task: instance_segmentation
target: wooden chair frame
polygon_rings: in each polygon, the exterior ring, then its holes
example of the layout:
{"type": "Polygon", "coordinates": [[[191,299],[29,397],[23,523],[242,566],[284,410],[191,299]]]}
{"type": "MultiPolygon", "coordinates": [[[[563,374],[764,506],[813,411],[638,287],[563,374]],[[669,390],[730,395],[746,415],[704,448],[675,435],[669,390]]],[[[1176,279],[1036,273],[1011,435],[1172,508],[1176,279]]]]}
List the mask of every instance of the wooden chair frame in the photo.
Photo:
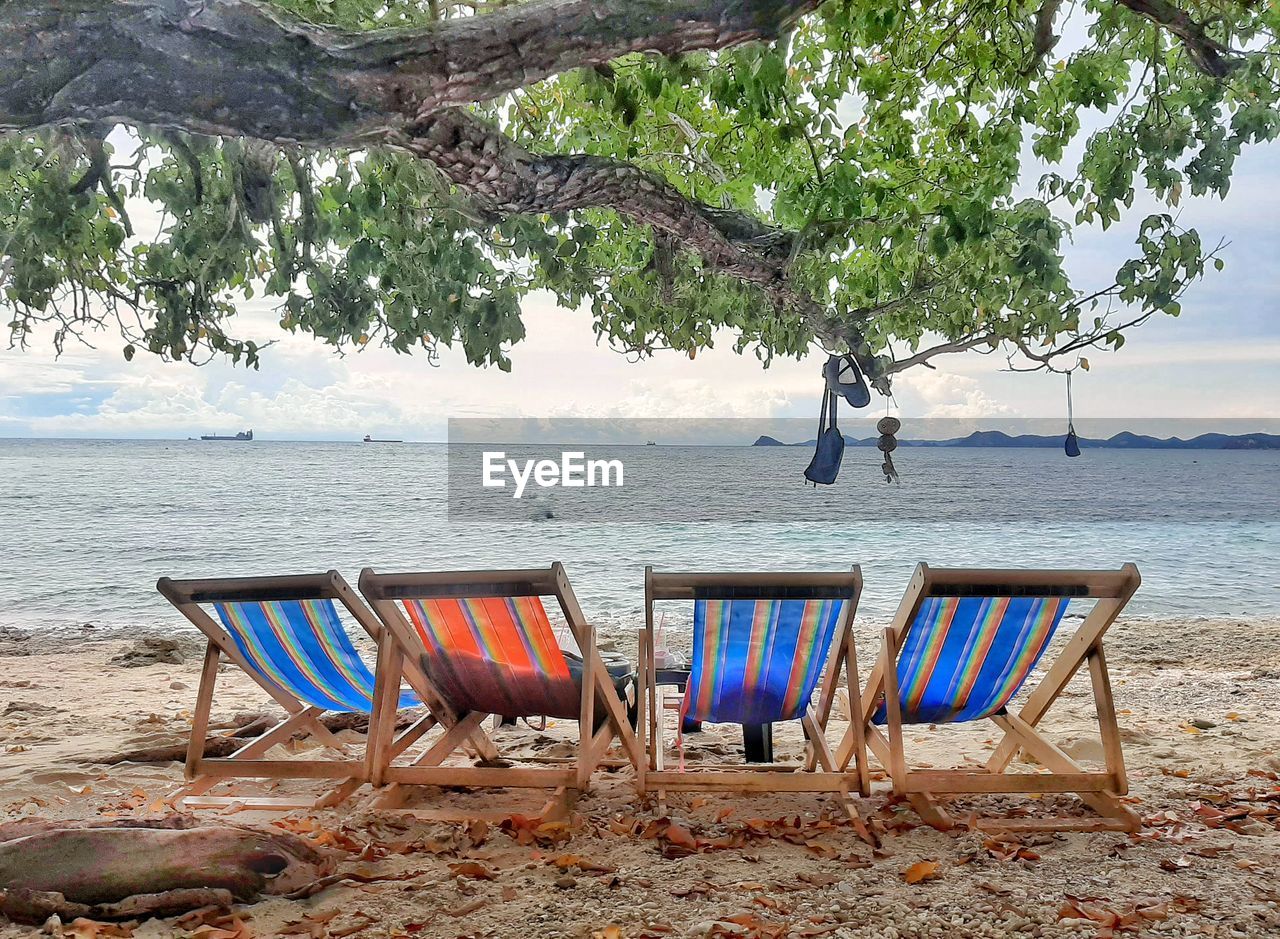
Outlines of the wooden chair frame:
{"type": "MultiPolygon", "coordinates": [[[[1139,570],[1131,563],[1115,571],[939,569],[921,563],[916,570],[890,627],[884,630],[881,649],[861,699],[863,738],[893,781],[893,793],[905,797],[924,820],[938,828],[949,829],[955,822],[939,803],[938,795],[1075,792],[1100,818],[1061,817],[1029,819],[977,818],[976,826],[994,830],[1137,830],[1141,819],[1119,798],[1127,794],[1128,785],[1111,687],[1102,645],[1103,636],[1141,584],[1139,570]],[[989,718],[1003,733],[1002,740],[982,770],[910,770],[906,762],[896,664],[902,646],[924,600],[934,596],[1033,596],[1048,589],[1073,598],[1093,598],[1095,605],[1038,684],[1030,691],[1017,715],[1002,710],[989,718]],[[1082,665],[1088,664],[1105,758],[1106,772],[1088,772],[1036,728],[1082,665]],[[1006,773],[1009,765],[1022,749],[1049,770],[1049,774],[1006,773]],[[870,722],[884,696],[887,720],[883,731],[870,722]]],[[[844,768],[863,743],[848,732],[836,752],[837,765],[844,768]]]]}
{"type": "MultiPolygon", "coordinates": [[[[308,704],[264,678],[242,655],[231,636],[201,604],[217,602],[330,599],[338,602],[378,645],[380,659],[387,644],[383,627],[336,570],[324,574],[180,580],[160,578],[156,588],[208,639],[197,695],[185,765],[187,784],[170,800],[179,808],[220,808],[234,805],[267,809],[314,808],[338,804],[356,791],[369,777],[369,758],[378,747],[399,754],[441,720],[441,710],[431,706],[430,689],[416,672],[407,676],[410,684],[429,708],[429,714],[389,741],[374,741],[372,719],[363,757],[357,758],[319,721],[326,709],[308,704]],[[287,713],[287,717],[225,758],[205,758],[203,753],[219,669],[224,658],[237,666],[287,713]],[[204,796],[220,782],[233,778],[304,779],[339,779],[341,783],[318,799],[204,796]],[[337,757],[329,760],[275,760],[263,758],[273,747],[297,736],[311,736],[337,757]]],[[[397,682],[393,703],[398,700],[399,686],[397,682]]],[[[477,747],[484,747],[485,740],[476,740],[477,747]]],[[[379,686],[375,683],[375,704],[379,686]]]]}
{"type": "Polygon", "coordinates": [[[869,794],[870,784],[861,724],[851,720],[853,772],[846,772],[848,761],[838,767],[825,734],[843,670],[851,716],[861,713],[857,656],[851,629],[863,583],[860,567],[855,565],[847,572],[704,573],[657,573],[650,566],[645,569],[645,627],[639,631],[640,663],[639,725],[644,740],[648,765],[644,787],[655,790],[661,803],[670,789],[751,792],[835,792],[862,835],[871,840],[850,793],[869,794]],[[681,772],[665,769],[665,747],[662,716],[668,702],[660,700],[657,689],[654,638],[654,602],[668,600],[707,599],[845,599],[815,704],[811,702],[800,719],[807,749],[804,767],[778,763],[733,767],[692,764],[681,772]]]}
{"type": "MultiPolygon", "coordinates": [[[[376,743],[370,758],[370,779],[376,787],[386,787],[378,806],[395,808],[409,786],[441,786],[548,789],[554,792],[542,815],[564,814],[584,790],[615,739],[620,742],[627,760],[634,766],[641,788],[645,769],[643,754],[612,681],[596,647],[594,628],[586,621],[561,563],[542,569],[380,574],[367,567],[360,575],[359,588],[392,639],[383,646],[378,672],[384,692],[376,698],[371,737],[376,743]],[[387,727],[393,716],[391,689],[397,686],[396,675],[413,666],[430,689],[431,698],[447,707],[445,696],[425,675],[423,643],[396,600],[444,598],[509,598],[522,596],[555,597],[583,658],[577,753],[568,768],[444,765],[446,761],[489,715],[481,712],[449,713],[454,724],[422,754],[406,765],[394,762],[400,752],[382,748],[381,742],[391,739],[387,727]],[[597,701],[604,705],[606,719],[600,729],[593,731],[597,701]]],[[[486,761],[497,762],[500,758],[496,746],[486,761]]]]}

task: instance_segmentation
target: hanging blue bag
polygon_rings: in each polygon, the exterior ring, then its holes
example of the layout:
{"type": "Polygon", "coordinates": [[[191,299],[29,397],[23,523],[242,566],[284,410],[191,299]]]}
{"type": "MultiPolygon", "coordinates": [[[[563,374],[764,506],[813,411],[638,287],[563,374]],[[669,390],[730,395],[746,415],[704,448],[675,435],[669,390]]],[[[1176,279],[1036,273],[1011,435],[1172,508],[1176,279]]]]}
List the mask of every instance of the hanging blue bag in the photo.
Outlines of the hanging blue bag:
{"type": "Polygon", "coordinates": [[[1073,424],[1071,384],[1071,371],[1067,371],[1066,376],[1068,408],[1068,432],[1064,442],[1064,451],[1067,457],[1072,458],[1080,456],[1081,451],[1076,433],[1073,424]]]}
{"type": "Polygon", "coordinates": [[[836,394],[828,390],[824,392],[822,409],[814,456],[804,472],[805,478],[815,484],[830,485],[835,482],[840,468],[846,443],[836,424],[836,394]]]}
{"type": "Polygon", "coordinates": [[[1077,436],[1074,428],[1069,425],[1069,429],[1064,444],[1064,450],[1067,457],[1078,457],[1081,452],[1079,445],[1077,436]]]}

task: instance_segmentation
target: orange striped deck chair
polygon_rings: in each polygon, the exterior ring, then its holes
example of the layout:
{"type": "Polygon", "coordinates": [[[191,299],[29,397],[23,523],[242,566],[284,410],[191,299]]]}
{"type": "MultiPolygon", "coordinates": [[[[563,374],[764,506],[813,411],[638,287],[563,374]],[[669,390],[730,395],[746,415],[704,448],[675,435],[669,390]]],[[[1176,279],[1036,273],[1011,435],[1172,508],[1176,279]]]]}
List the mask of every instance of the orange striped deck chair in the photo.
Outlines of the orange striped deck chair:
{"type": "Polygon", "coordinates": [[[835,793],[863,836],[871,841],[850,792],[869,793],[869,775],[860,750],[854,748],[855,771],[838,770],[825,731],[843,671],[852,714],[860,711],[856,652],[852,636],[852,624],[862,586],[860,567],[841,573],[657,573],[646,567],[646,628],[639,633],[642,720],[649,766],[643,783],[664,803],[667,790],[696,790],[835,793]],[[681,764],[673,770],[666,766],[664,711],[678,710],[678,720],[762,726],[797,720],[805,737],[806,763],[759,763],[748,766],[681,764]],[[658,696],[654,640],[655,601],[693,600],[693,655],[683,697],[669,702],[658,696]]]}
{"type": "MultiPolygon", "coordinates": [[[[189,784],[171,800],[181,808],[215,808],[240,803],[249,808],[294,808],[336,804],[369,779],[370,740],[363,754],[352,754],[320,720],[327,712],[372,714],[378,689],[374,674],[353,644],[343,620],[353,621],[381,648],[385,645],[383,627],[340,575],[331,570],[325,574],[185,580],[161,578],[156,588],[208,639],[185,766],[189,784]],[[225,758],[205,758],[204,751],[219,670],[223,660],[235,665],[287,713],[284,719],[225,758]],[[340,784],[319,799],[252,795],[206,796],[218,783],[237,778],[338,780],[340,784]],[[265,758],[276,748],[307,736],[315,739],[330,754],[328,759],[265,758]]],[[[382,742],[384,750],[399,754],[443,719],[451,723],[454,717],[437,704],[401,736],[382,742]]],[[[419,706],[430,694],[416,669],[406,677],[417,692],[401,690],[398,680],[392,690],[391,711],[419,706]]],[[[483,739],[474,740],[476,747],[492,751],[483,739]]]]}
{"type": "MultiPolygon", "coordinates": [[[[895,794],[906,798],[926,822],[945,829],[954,824],[939,797],[960,795],[1075,793],[1097,816],[974,817],[971,823],[993,830],[1136,830],[1140,819],[1122,800],[1128,786],[1111,688],[1103,651],[1103,636],[1140,585],[1139,570],[1132,563],[1114,571],[937,569],[920,564],[892,623],[884,632],[881,650],[862,698],[864,739],[890,776],[895,794]],[[904,725],[964,723],[990,719],[1004,735],[985,765],[951,769],[909,769],[904,751],[904,725]],[[1081,667],[1088,666],[1105,762],[1103,771],[1089,771],[1042,733],[1037,725],[1081,667]],[[1025,695],[1014,713],[1010,708],[1051,643],[1069,606],[1091,604],[1091,608],[1039,683],[1025,695]],[[1044,772],[1009,772],[1009,766],[1023,750],[1044,772]]],[[[862,744],[846,733],[836,757],[844,766],[862,744]]]]}
{"type": "MultiPolygon", "coordinates": [[[[548,789],[553,793],[542,815],[565,812],[588,784],[616,739],[638,775],[643,774],[643,760],[623,702],[597,650],[594,629],[585,620],[561,563],[544,569],[396,574],[380,574],[365,568],[358,586],[394,641],[388,644],[388,658],[378,666],[391,676],[410,663],[420,668],[434,696],[448,705],[457,721],[409,763],[396,762],[392,753],[375,753],[372,759],[374,785],[388,787],[379,805],[392,807],[411,785],[548,789]],[[578,721],[577,755],[565,767],[509,765],[462,765],[447,762],[488,716],[505,718],[544,717],[578,721]],[[582,656],[572,664],[558,643],[542,601],[554,597],[582,656]]],[[[395,682],[384,685],[388,696],[395,682]]],[[[384,704],[382,714],[395,710],[384,704]]]]}

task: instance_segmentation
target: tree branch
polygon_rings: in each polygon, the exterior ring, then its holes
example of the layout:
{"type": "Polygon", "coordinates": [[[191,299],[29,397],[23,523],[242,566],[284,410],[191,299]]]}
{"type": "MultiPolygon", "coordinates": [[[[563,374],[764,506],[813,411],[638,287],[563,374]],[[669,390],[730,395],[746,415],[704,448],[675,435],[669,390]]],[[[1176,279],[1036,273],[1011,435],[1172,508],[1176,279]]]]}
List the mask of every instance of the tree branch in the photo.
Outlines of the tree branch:
{"type": "Polygon", "coordinates": [[[829,344],[844,342],[854,349],[862,342],[860,333],[823,310],[789,281],[788,268],[794,233],[771,227],[747,213],[713,207],[690,199],[665,180],[626,162],[590,155],[538,155],[529,152],[468,111],[440,111],[407,129],[397,145],[436,165],[452,183],[472,196],[477,205],[496,219],[515,215],[566,212],[589,208],[610,209],[675,240],[685,249],[698,254],[709,268],[759,286],[780,306],[804,315],[817,335],[829,344]]]}
{"type": "Polygon", "coordinates": [[[896,360],[883,370],[886,377],[919,365],[928,365],[929,360],[939,355],[955,353],[968,351],[982,345],[990,345],[997,340],[992,335],[985,334],[939,344],[918,352],[904,359],[896,360]]]}
{"type": "Polygon", "coordinates": [[[1200,70],[1215,78],[1225,78],[1240,65],[1231,49],[1208,36],[1204,25],[1194,20],[1184,11],[1166,0],[1117,0],[1121,5],[1159,25],[1180,39],[1190,58],[1200,70]]]}
{"type": "Polygon", "coordinates": [[[674,239],[701,257],[709,269],[759,285],[780,307],[802,313],[823,342],[861,345],[858,329],[842,325],[790,282],[787,267],[795,233],[772,228],[748,213],[706,205],[687,197],[665,180],[624,161],[589,155],[534,155],[457,105],[483,101],[570,68],[600,64],[627,52],[650,51],[671,54],[772,38],[820,0],[537,0],[479,16],[442,21],[424,29],[345,33],[285,18],[250,0],[0,0],[0,97],[0,128],[26,130],[55,123],[116,122],[322,148],[398,147],[433,163],[493,217],[608,208],[674,239]]]}
{"type": "Polygon", "coordinates": [[[1037,13],[1033,47],[1031,59],[1022,71],[1023,76],[1031,75],[1038,69],[1045,56],[1049,54],[1058,43],[1060,37],[1054,32],[1055,20],[1061,6],[1062,0],[1046,0],[1037,13]]]}
{"type": "Polygon", "coordinates": [[[697,50],[720,49],[750,41],[776,39],[795,19],[819,6],[820,0],[532,0],[482,15],[443,21],[425,30],[369,32],[332,48],[335,55],[359,69],[357,83],[367,87],[389,107],[422,115],[442,108],[483,101],[574,68],[601,65],[628,53],[649,52],[668,56],[697,50]]]}
{"type": "Polygon", "coordinates": [[[648,51],[669,55],[773,38],[792,21],[818,6],[819,0],[534,0],[482,15],[445,20],[420,29],[352,32],[325,28],[284,16],[253,0],[0,0],[0,128],[27,129],[52,123],[119,120],[217,134],[324,146],[347,145],[378,136],[390,119],[414,121],[443,108],[486,101],[567,70],[603,63],[629,52],[648,51]]]}

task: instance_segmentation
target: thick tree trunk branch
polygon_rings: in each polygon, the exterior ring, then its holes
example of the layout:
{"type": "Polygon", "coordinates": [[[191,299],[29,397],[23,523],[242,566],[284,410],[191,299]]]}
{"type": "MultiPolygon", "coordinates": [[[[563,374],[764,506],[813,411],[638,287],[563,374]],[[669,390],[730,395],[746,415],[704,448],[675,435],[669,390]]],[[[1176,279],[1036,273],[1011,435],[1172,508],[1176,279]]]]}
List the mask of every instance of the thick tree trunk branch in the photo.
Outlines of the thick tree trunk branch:
{"type": "Polygon", "coordinates": [[[249,0],[0,0],[0,129],[28,129],[56,123],[117,122],[323,148],[393,145],[428,160],[493,216],[608,208],[675,239],[714,270],[762,287],[778,306],[802,312],[822,340],[859,345],[858,332],[839,325],[788,280],[794,233],[773,229],[747,213],[711,207],[688,198],[666,181],[626,162],[588,155],[536,156],[456,105],[482,101],[567,69],[598,64],[630,51],[654,51],[671,54],[773,37],[820,0],[538,0],[486,15],[442,22],[428,29],[348,34],[282,18],[249,0]]]}
{"type": "Polygon", "coordinates": [[[0,0],[0,128],[25,129],[51,123],[126,120],[193,131],[326,146],[349,144],[378,134],[390,119],[414,121],[442,108],[484,101],[567,70],[603,62],[632,51],[672,54],[774,37],[795,18],[819,5],[817,0],[535,0],[490,14],[444,21],[424,29],[344,32],[289,19],[252,0],[0,0]]]}
{"type": "Polygon", "coordinates": [[[574,68],[601,64],[631,52],[650,52],[668,55],[698,50],[719,49],[749,41],[775,39],[793,20],[819,6],[818,0],[531,0],[485,15],[445,21],[428,30],[374,33],[334,51],[360,71],[360,83],[369,82],[387,106],[424,115],[441,108],[485,100],[574,68]]]}
{"type": "Polygon", "coordinates": [[[788,270],[794,233],[774,228],[745,213],[715,208],[688,198],[667,181],[625,162],[591,155],[537,155],[527,151],[467,111],[440,111],[408,129],[399,145],[439,168],[453,184],[470,194],[485,211],[496,217],[573,211],[586,208],[607,208],[660,232],[701,257],[709,268],[762,287],[778,305],[803,314],[819,337],[829,343],[843,341],[856,348],[860,340],[855,330],[837,323],[789,280],[788,270]]]}
{"type": "Polygon", "coordinates": [[[1238,66],[1238,62],[1229,48],[1208,36],[1204,26],[1190,17],[1186,12],[1166,0],[1117,0],[1121,5],[1154,22],[1181,40],[1190,58],[1201,71],[1216,78],[1225,78],[1238,66]]]}

